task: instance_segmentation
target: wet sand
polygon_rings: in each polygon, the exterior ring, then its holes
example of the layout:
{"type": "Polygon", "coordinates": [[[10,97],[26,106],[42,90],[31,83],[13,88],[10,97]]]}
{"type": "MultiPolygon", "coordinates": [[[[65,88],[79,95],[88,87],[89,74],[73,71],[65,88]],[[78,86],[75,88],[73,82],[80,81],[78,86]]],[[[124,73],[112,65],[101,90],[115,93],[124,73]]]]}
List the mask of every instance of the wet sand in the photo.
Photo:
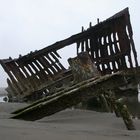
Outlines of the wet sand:
{"type": "Polygon", "coordinates": [[[117,118],[114,114],[108,113],[101,113],[93,111],[83,110],[73,109],[75,110],[69,109],[65,110],[48,117],[46,117],[40,120],[34,122],[19,120],[8,119],[11,115],[10,112],[27,105],[26,104],[12,103],[0,103],[0,139],[3,140],[91,140],[95,139],[100,140],[139,140],[140,138],[140,120],[135,120],[134,122],[137,130],[133,131],[130,131],[126,130],[125,126],[121,118],[117,118]]]}

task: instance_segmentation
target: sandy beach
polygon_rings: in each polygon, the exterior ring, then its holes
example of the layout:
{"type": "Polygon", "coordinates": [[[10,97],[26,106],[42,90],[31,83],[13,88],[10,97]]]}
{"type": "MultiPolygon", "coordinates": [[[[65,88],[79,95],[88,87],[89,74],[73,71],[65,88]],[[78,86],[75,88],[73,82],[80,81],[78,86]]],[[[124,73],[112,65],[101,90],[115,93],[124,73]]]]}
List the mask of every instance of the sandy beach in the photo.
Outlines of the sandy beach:
{"type": "Polygon", "coordinates": [[[140,138],[140,120],[135,120],[134,122],[137,130],[133,131],[130,131],[126,130],[125,126],[121,118],[116,118],[115,114],[107,113],[103,113],[92,111],[87,110],[69,109],[62,111],[53,115],[34,122],[19,120],[8,119],[11,115],[10,112],[27,105],[26,104],[14,103],[0,103],[0,139],[3,140],[57,140],[91,140],[95,139],[100,140],[139,140],[140,138]]]}

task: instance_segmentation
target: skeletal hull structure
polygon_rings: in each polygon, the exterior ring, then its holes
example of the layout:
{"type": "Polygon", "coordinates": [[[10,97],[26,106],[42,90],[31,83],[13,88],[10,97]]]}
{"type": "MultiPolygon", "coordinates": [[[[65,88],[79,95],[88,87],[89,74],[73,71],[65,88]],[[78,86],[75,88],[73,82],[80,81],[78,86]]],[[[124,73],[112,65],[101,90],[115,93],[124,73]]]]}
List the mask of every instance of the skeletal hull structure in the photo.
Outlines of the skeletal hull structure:
{"type": "Polygon", "coordinates": [[[54,93],[60,90],[70,86],[71,82],[73,79],[71,68],[67,69],[61,64],[60,60],[62,59],[58,52],[61,49],[70,45],[72,45],[73,48],[78,54],[82,52],[87,52],[89,55],[92,61],[95,65],[98,71],[102,75],[111,74],[115,72],[132,68],[138,67],[137,54],[135,48],[133,39],[133,35],[128,8],[126,8],[113,16],[102,22],[100,22],[96,25],[92,27],[91,22],[89,28],[85,30],[82,27],[82,32],[74,35],[64,40],[55,43],[38,51],[32,52],[24,56],[19,55],[19,58],[13,59],[12,58],[0,60],[2,66],[9,77],[7,80],[8,86],[7,90],[9,94],[11,101],[26,101],[35,100],[54,93]]]}

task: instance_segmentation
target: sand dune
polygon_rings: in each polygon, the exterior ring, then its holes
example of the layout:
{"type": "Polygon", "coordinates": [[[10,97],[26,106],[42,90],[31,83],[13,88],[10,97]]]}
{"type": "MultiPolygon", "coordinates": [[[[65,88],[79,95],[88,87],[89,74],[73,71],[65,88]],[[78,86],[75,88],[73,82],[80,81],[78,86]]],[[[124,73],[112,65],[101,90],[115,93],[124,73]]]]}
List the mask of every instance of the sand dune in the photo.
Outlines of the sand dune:
{"type": "Polygon", "coordinates": [[[62,140],[91,140],[95,139],[100,140],[139,140],[140,138],[140,120],[135,120],[136,131],[130,131],[126,130],[125,126],[122,120],[123,119],[117,118],[114,114],[108,113],[101,113],[92,111],[82,110],[74,110],[68,109],[50,116],[34,122],[19,120],[13,120],[8,118],[12,115],[9,113],[23,106],[26,106],[26,104],[8,103],[0,103],[0,139],[5,140],[10,140],[8,139],[15,140],[62,140]]]}

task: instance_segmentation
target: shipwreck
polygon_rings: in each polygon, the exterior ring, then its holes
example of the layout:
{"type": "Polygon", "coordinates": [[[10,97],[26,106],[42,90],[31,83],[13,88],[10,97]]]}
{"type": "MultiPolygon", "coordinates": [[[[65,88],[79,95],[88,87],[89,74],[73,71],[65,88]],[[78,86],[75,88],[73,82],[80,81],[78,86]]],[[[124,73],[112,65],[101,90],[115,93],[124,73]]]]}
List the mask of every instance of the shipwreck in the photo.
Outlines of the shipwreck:
{"type": "Polygon", "coordinates": [[[123,86],[127,86],[130,84],[138,85],[140,76],[140,71],[137,59],[137,54],[134,43],[133,38],[133,33],[130,21],[130,17],[129,12],[127,8],[109,18],[104,21],[100,22],[93,26],[90,24],[88,29],[82,28],[82,32],[74,35],[64,40],[57,42],[38,51],[32,52],[24,56],[19,55],[19,58],[12,59],[12,58],[0,60],[2,66],[9,77],[7,80],[8,85],[7,89],[9,98],[11,102],[14,101],[22,102],[35,101],[34,103],[26,107],[16,111],[12,113],[15,114],[12,118],[22,119],[27,120],[36,120],[46,116],[50,115],[67,108],[76,105],[81,102],[89,99],[92,97],[98,96],[105,105],[110,112],[115,111],[117,116],[122,116],[126,125],[128,129],[135,129],[133,125],[132,120],[126,106],[121,103],[121,99],[117,99],[115,96],[115,89],[123,86]],[[67,70],[60,61],[60,59],[63,59],[58,52],[59,50],[73,44],[73,51],[76,51],[77,55],[75,58],[68,58],[69,66],[67,70]]]}

